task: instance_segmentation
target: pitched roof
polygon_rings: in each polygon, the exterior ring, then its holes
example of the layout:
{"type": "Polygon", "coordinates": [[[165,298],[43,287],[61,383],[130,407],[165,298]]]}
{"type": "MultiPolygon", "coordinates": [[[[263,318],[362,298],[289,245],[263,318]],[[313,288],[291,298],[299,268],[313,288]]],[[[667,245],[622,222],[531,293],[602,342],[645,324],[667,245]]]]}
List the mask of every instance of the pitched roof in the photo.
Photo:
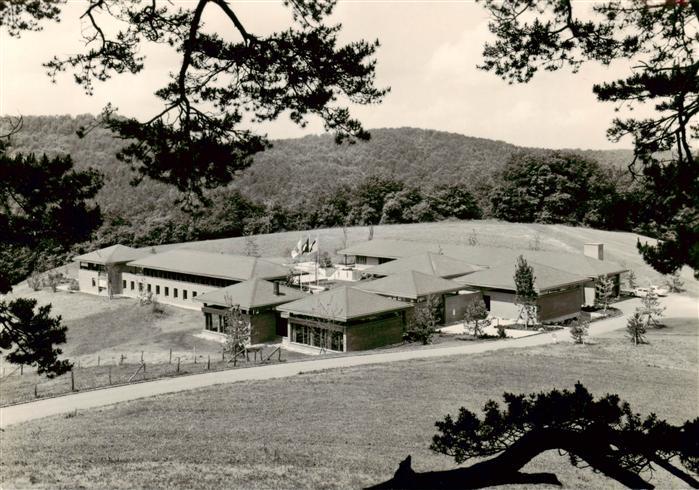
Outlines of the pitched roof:
{"type": "Polygon", "coordinates": [[[399,258],[413,255],[430,251],[435,252],[439,252],[439,245],[430,243],[390,239],[375,239],[369,241],[353,245],[337,252],[338,254],[347,255],[354,255],[374,257],[399,258]]]}
{"type": "Polygon", "coordinates": [[[138,249],[118,244],[112,246],[93,251],[73,258],[74,261],[79,261],[95,263],[105,265],[110,264],[127,262],[141,258],[149,254],[151,250],[145,249],[138,249]]]}
{"type": "Polygon", "coordinates": [[[274,295],[274,283],[258,278],[252,279],[202,294],[195,298],[199,302],[223,306],[236,305],[244,309],[258,308],[265,306],[276,305],[297,300],[307,295],[296,289],[281,285],[279,287],[279,295],[274,295]]]}
{"type": "Polygon", "coordinates": [[[389,299],[379,295],[360,290],[354,287],[342,286],[318,294],[314,294],[293,302],[278,306],[277,310],[302,315],[331,320],[345,321],[384,312],[394,311],[411,308],[412,304],[389,299]]]}
{"type": "Polygon", "coordinates": [[[288,272],[287,268],[256,257],[208,252],[183,249],[176,249],[151,255],[142,259],[131,262],[127,265],[137,267],[146,268],[204,276],[228,279],[239,281],[245,281],[254,277],[266,279],[274,279],[287,277],[288,272]]]}
{"type": "Polygon", "coordinates": [[[472,265],[461,260],[434,252],[426,252],[421,254],[402,258],[395,260],[373,267],[368,268],[363,271],[368,274],[385,276],[408,271],[417,271],[426,274],[441,277],[453,277],[477,271],[482,269],[482,267],[472,265]]]}
{"type": "Polygon", "coordinates": [[[426,252],[441,252],[445,255],[467,263],[481,266],[492,267],[502,264],[514,264],[518,255],[523,255],[529,261],[536,262],[566,271],[573,270],[580,274],[593,278],[598,276],[623,272],[627,269],[615,262],[606,260],[600,260],[577,253],[522,250],[500,247],[473,247],[464,245],[448,244],[441,244],[403,240],[377,239],[354,245],[338,252],[347,255],[360,255],[372,257],[382,257],[398,259],[426,252]]]}
{"type": "MultiPolygon", "coordinates": [[[[465,285],[507,290],[516,291],[516,286],[514,280],[514,275],[515,269],[514,264],[504,264],[492,268],[455,278],[454,281],[465,285]]],[[[566,286],[589,282],[589,277],[562,271],[558,269],[537,263],[529,262],[533,269],[535,278],[534,284],[535,288],[538,292],[543,292],[547,290],[556,289],[566,286]]]]}
{"type": "Polygon", "coordinates": [[[372,281],[360,283],[357,287],[363,290],[387,296],[391,296],[403,298],[416,299],[432,294],[436,294],[457,291],[464,288],[461,284],[439,277],[412,270],[396,274],[372,281]]]}

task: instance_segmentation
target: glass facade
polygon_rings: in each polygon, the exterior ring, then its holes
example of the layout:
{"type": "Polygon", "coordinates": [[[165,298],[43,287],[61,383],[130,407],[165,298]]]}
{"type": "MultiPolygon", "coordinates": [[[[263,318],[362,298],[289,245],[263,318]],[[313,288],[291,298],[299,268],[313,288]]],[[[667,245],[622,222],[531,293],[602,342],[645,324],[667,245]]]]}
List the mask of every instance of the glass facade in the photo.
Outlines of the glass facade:
{"type": "Polygon", "coordinates": [[[290,339],[292,342],[340,352],[344,352],[344,338],[343,333],[322,328],[290,323],[290,339]]]}

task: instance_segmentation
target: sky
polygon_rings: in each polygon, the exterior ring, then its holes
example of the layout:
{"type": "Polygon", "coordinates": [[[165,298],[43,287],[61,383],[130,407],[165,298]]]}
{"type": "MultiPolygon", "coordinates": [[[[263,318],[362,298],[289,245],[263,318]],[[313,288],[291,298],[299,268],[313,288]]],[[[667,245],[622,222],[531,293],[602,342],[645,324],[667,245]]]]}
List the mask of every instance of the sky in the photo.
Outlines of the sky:
{"type": "MultiPolygon", "coordinates": [[[[377,56],[377,86],[392,88],[381,105],[351,106],[352,114],[360,119],[366,128],[395,127],[414,127],[441,130],[472,136],[501,140],[523,146],[558,148],[611,149],[632,147],[629,139],[613,144],[606,139],[606,130],[615,114],[613,104],[598,102],[592,92],[593,83],[624,77],[629,66],[621,63],[607,67],[595,64],[587,64],[574,76],[569,70],[539,73],[529,84],[510,85],[493,74],[479,70],[483,44],[493,36],[487,30],[488,13],[473,1],[427,1],[341,0],[329,21],[343,24],[340,40],[345,43],[360,39],[381,41],[377,56]]],[[[166,83],[169,72],[178,69],[179,54],[162,47],[145,47],[146,69],[137,75],[122,75],[96,86],[94,95],[88,96],[74,83],[69,73],[62,74],[53,85],[40,64],[57,56],[81,51],[81,23],[79,16],[84,8],[83,2],[75,0],[66,5],[60,24],[48,23],[40,33],[25,33],[17,40],[0,31],[0,115],[29,115],[97,113],[108,103],[116,106],[121,114],[146,119],[161,111],[161,103],[152,93],[166,83]]],[[[263,35],[289,26],[290,13],[280,2],[263,0],[235,0],[230,2],[249,31],[263,35]]],[[[300,128],[283,116],[278,122],[261,124],[257,129],[274,139],[296,137],[323,132],[322,123],[313,119],[306,128],[300,128]]],[[[208,29],[224,32],[232,28],[214,6],[208,6],[204,18],[208,29]]]]}

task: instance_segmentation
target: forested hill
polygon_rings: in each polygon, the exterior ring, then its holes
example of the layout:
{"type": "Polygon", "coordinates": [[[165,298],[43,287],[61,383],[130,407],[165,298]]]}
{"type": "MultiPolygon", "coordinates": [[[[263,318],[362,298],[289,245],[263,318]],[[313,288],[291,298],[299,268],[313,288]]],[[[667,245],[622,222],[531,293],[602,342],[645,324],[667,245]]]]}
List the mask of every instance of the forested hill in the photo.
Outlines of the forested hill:
{"type": "MultiPolygon", "coordinates": [[[[342,184],[351,184],[364,176],[376,173],[420,187],[429,187],[436,184],[463,182],[472,192],[483,185],[492,182],[512,154],[524,148],[501,141],[478,138],[440,131],[410,128],[384,128],[371,130],[372,139],[367,143],[337,146],[330,135],[315,136],[275,141],[272,149],[258,155],[253,166],[244,173],[239,183],[241,190],[248,195],[265,199],[282,198],[295,201],[297,196],[303,196],[311,190],[320,191],[342,184]]],[[[596,151],[575,151],[616,168],[628,165],[633,156],[632,150],[596,151]]],[[[546,152],[550,150],[526,148],[527,150],[546,152]]]]}
{"type": "MultiPolygon", "coordinates": [[[[463,188],[472,194],[487,216],[491,190],[500,178],[500,172],[510,157],[523,148],[503,142],[438,131],[409,128],[373,129],[371,142],[337,146],[329,135],[275,141],[273,148],[256,156],[253,165],[242,173],[231,188],[216,190],[213,210],[208,210],[204,218],[193,220],[173,205],[178,193],[172,188],[147,179],[136,188],[129,186],[133,175],[126,165],[117,161],[115,155],[123,142],[101,128],[95,128],[82,140],[75,134],[80,126],[93,127],[95,120],[91,115],[74,116],[24,116],[22,131],[13,136],[13,151],[71,155],[78,168],[95,167],[105,175],[105,184],[97,197],[106,220],[93,245],[104,245],[118,241],[126,244],[141,245],[238,235],[243,232],[243,222],[255,218],[258,223],[245,230],[281,231],[296,226],[316,226],[302,219],[294,224],[286,214],[279,215],[274,223],[259,224],[260,220],[273,214],[263,210],[283,208],[289,211],[306,210],[321,196],[329,196],[342,185],[351,188],[367,176],[377,175],[409,184],[421,190],[428,190],[438,184],[463,184],[463,188]]],[[[627,165],[632,156],[630,151],[585,151],[580,153],[597,159],[600,163],[618,168],[627,165]]],[[[545,153],[551,150],[535,149],[532,151],[545,153]]]]}

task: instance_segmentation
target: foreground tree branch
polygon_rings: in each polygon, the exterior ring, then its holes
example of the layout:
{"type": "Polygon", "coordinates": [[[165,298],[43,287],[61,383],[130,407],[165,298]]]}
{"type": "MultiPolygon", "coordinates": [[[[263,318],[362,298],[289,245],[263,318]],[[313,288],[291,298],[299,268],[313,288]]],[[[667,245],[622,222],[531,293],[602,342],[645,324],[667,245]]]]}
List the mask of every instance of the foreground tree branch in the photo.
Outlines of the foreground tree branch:
{"type": "Polygon", "coordinates": [[[689,473],[699,471],[699,418],[675,427],[651,415],[643,419],[615,395],[608,395],[596,401],[579,382],[574,391],[554,391],[526,396],[504,393],[507,409],[501,411],[497,403],[490,401],[485,405],[483,420],[462,407],[456,420],[449,416],[436,423],[440,433],[433,438],[432,450],[454,457],[458,464],[472,458],[493,457],[468,467],[446,471],[417,473],[412,470],[410,456],[402,462],[393,478],[371,488],[481,488],[495,485],[521,483],[561,485],[556,476],[549,473],[526,474],[519,470],[544,451],[557,450],[567,453],[574,467],[583,461],[594,470],[630,488],[655,488],[643,475],[652,475],[654,463],[696,489],[698,481],[689,473]],[[672,462],[677,458],[687,471],[681,469],[672,462]]]}

